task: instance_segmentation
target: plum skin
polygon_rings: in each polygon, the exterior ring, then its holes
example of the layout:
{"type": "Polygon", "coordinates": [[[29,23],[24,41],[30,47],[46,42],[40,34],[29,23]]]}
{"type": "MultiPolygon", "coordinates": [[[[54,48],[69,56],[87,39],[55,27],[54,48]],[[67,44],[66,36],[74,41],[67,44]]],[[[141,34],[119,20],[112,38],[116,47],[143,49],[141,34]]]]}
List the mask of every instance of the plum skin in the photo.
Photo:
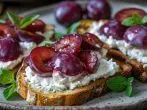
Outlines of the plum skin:
{"type": "Polygon", "coordinates": [[[111,9],[110,5],[107,0],[89,0],[89,1],[87,5],[87,9],[86,7],[87,11],[86,9],[87,15],[87,17],[91,19],[98,20],[103,19],[110,18],[111,14],[111,9]]]}
{"type": "Polygon", "coordinates": [[[126,32],[125,32],[123,37],[125,41],[131,44],[131,45],[143,48],[147,48],[147,27],[143,26],[142,26],[136,25],[138,26],[133,26],[127,29],[126,32]]]}
{"type": "Polygon", "coordinates": [[[8,61],[12,61],[18,58],[22,53],[21,48],[19,44],[14,38],[10,37],[7,37],[0,39],[0,61],[7,62],[8,61]]]}
{"type": "Polygon", "coordinates": [[[107,36],[107,37],[112,36],[114,39],[121,40],[123,39],[124,32],[126,31],[126,27],[122,25],[121,24],[121,23],[115,20],[111,20],[109,21],[102,26],[99,31],[100,33],[101,34],[107,36]]]}
{"type": "Polygon", "coordinates": [[[80,21],[78,20],[82,19],[83,15],[83,11],[80,5],[74,2],[70,1],[64,1],[60,3],[59,3],[56,8],[55,13],[55,17],[58,23],[62,24],[66,26],[68,26],[75,22],[80,21]]]}

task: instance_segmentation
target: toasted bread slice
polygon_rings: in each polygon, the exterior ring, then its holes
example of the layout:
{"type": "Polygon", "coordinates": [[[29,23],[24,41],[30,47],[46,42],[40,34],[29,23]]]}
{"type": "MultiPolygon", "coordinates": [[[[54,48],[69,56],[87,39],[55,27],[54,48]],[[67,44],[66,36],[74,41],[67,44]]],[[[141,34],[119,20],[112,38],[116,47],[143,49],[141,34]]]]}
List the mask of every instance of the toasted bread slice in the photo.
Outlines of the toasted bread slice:
{"type": "MultiPolygon", "coordinates": [[[[147,68],[143,68],[143,64],[142,63],[137,61],[137,60],[132,59],[128,56],[125,55],[120,51],[117,49],[108,48],[110,47],[106,44],[103,46],[108,49],[108,51],[109,55],[115,59],[125,62],[129,63],[132,67],[132,71],[133,73],[132,75],[136,77],[138,79],[143,82],[147,82],[147,68]]],[[[97,22],[99,21],[89,20],[81,20],[80,22],[80,26],[78,27],[77,32],[81,34],[88,32],[88,31],[91,26],[93,22],[97,22]]],[[[109,20],[102,20],[103,22],[107,22],[109,20]]]]}
{"type": "MultiPolygon", "coordinates": [[[[95,98],[107,93],[108,91],[107,87],[106,86],[106,81],[109,79],[107,78],[101,78],[96,80],[92,82],[88,85],[74,89],[74,90],[69,91],[55,92],[56,93],[51,92],[45,93],[36,89],[30,87],[29,85],[25,80],[25,69],[27,65],[25,60],[22,64],[22,65],[17,74],[18,92],[23,98],[31,104],[36,105],[46,106],[53,105],[65,105],[69,106],[74,105],[79,105],[84,103],[95,98]]],[[[120,68],[118,72],[114,75],[116,76],[117,75],[127,76],[126,77],[131,75],[131,71],[132,69],[130,65],[120,61],[116,60],[116,61],[120,68]]]]}

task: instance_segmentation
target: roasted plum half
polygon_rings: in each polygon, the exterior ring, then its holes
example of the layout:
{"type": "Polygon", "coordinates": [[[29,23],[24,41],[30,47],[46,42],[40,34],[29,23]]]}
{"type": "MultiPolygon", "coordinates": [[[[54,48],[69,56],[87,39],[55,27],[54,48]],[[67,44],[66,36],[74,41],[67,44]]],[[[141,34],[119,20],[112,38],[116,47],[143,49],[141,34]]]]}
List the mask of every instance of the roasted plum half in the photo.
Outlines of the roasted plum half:
{"type": "Polygon", "coordinates": [[[52,48],[46,47],[42,46],[44,47],[38,47],[32,50],[30,54],[27,59],[29,65],[33,70],[37,72],[39,76],[43,77],[52,76],[52,68],[48,66],[48,61],[50,61],[55,54],[54,50],[52,48]]]}
{"type": "Polygon", "coordinates": [[[7,62],[8,61],[12,61],[18,58],[21,54],[22,53],[21,50],[19,43],[13,38],[9,37],[5,37],[5,38],[0,39],[0,61],[7,62]]]}
{"type": "Polygon", "coordinates": [[[99,31],[99,33],[108,37],[113,36],[111,37],[118,40],[122,40],[123,38],[124,33],[126,29],[126,27],[122,25],[121,24],[121,23],[115,20],[111,20],[109,21],[102,26],[99,31]]]}
{"type": "Polygon", "coordinates": [[[111,14],[111,9],[110,5],[107,0],[89,0],[89,1],[87,5],[87,17],[91,19],[97,20],[110,18],[111,14]]]}
{"type": "Polygon", "coordinates": [[[79,59],[81,60],[84,65],[85,70],[89,73],[93,73],[97,71],[99,65],[99,61],[97,55],[94,51],[88,50],[84,50],[86,51],[81,51],[79,54],[79,59]]]}
{"type": "Polygon", "coordinates": [[[64,36],[54,44],[53,47],[55,50],[55,51],[59,52],[63,52],[77,54],[80,50],[82,42],[82,38],[81,35],[77,34],[69,34],[64,36]]]}
{"type": "Polygon", "coordinates": [[[41,34],[33,33],[28,31],[22,30],[16,30],[17,35],[19,40],[22,42],[34,42],[38,44],[40,43],[45,39],[44,36],[40,35],[41,34]]]}
{"type": "Polygon", "coordinates": [[[81,19],[82,19],[83,13],[82,9],[80,5],[72,1],[64,1],[60,3],[59,3],[56,8],[55,12],[55,16],[57,20],[60,24],[66,25],[66,26],[78,21],[81,19]]]}
{"type": "Polygon", "coordinates": [[[127,8],[123,9],[117,12],[114,17],[117,21],[122,22],[124,19],[129,17],[133,15],[134,14],[138,14],[142,17],[144,17],[146,13],[144,10],[137,8],[127,8]]]}
{"type": "Polygon", "coordinates": [[[83,68],[82,64],[78,58],[74,55],[70,53],[59,53],[55,55],[51,61],[50,63],[49,61],[49,66],[53,68],[53,70],[58,71],[64,76],[65,75],[70,76],[74,76],[82,73],[83,72],[83,68]]]}
{"type": "Polygon", "coordinates": [[[45,24],[42,20],[36,19],[38,20],[33,21],[31,24],[24,28],[24,30],[32,32],[44,32],[45,28],[45,24]]]}
{"type": "Polygon", "coordinates": [[[123,36],[125,41],[131,44],[131,45],[143,48],[147,48],[147,27],[143,26],[133,26],[129,28],[128,28],[124,34],[124,36],[123,36]]]}
{"type": "Polygon", "coordinates": [[[15,30],[16,27],[12,25],[4,24],[0,24],[0,38],[8,37],[12,37],[17,39],[17,36],[15,30]]]}
{"type": "Polygon", "coordinates": [[[82,47],[81,45],[82,49],[87,50],[85,49],[99,50],[103,45],[103,44],[98,38],[96,35],[90,33],[86,33],[82,35],[81,35],[83,40],[82,43],[82,47]]]}

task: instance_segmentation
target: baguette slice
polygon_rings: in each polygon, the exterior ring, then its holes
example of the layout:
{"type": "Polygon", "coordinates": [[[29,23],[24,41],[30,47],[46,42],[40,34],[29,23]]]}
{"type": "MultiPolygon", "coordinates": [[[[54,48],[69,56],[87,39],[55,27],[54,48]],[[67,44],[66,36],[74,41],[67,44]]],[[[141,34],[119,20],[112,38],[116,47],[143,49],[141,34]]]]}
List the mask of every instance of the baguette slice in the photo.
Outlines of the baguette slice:
{"type": "MultiPolygon", "coordinates": [[[[107,93],[108,91],[107,87],[106,86],[106,82],[108,79],[109,78],[104,78],[98,79],[85,86],[77,88],[73,90],[68,91],[56,92],[55,93],[51,92],[45,93],[36,89],[30,87],[29,85],[25,80],[25,69],[27,65],[25,59],[24,61],[22,64],[22,65],[17,74],[18,92],[21,96],[22,97],[31,104],[36,105],[44,106],[55,105],[61,106],[65,105],[67,106],[76,105],[80,105],[86,102],[102,95],[107,93]]],[[[131,70],[132,70],[131,66],[125,63],[126,62],[121,62],[117,60],[116,61],[117,63],[120,67],[119,71],[115,74],[115,76],[119,75],[126,76],[126,77],[131,75],[131,70]]]]}
{"type": "MultiPolygon", "coordinates": [[[[107,48],[108,50],[109,55],[113,58],[117,60],[118,60],[129,63],[132,67],[132,73],[133,73],[132,75],[136,77],[136,78],[142,82],[147,82],[147,68],[144,68],[142,63],[137,61],[138,60],[132,59],[128,56],[125,55],[120,51],[117,49],[108,48],[110,47],[106,44],[105,43],[104,48],[107,48]]],[[[81,34],[88,32],[88,31],[91,26],[93,22],[97,22],[99,21],[89,20],[81,20],[80,22],[80,26],[78,27],[77,32],[81,34]]],[[[102,20],[100,21],[106,22],[109,20],[102,20]]]]}

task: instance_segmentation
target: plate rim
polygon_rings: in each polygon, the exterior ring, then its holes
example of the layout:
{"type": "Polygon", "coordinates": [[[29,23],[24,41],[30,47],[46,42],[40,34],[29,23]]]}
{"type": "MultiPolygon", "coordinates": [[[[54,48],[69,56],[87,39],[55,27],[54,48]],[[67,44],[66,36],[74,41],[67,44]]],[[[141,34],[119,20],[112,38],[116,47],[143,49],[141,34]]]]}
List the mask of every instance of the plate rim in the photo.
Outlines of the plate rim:
{"type": "MultiPolygon", "coordinates": [[[[55,109],[61,109],[61,107],[65,109],[76,109],[74,108],[81,109],[86,109],[95,108],[100,110],[103,109],[101,110],[105,109],[108,110],[106,109],[111,110],[109,109],[114,110],[120,108],[118,107],[124,108],[128,107],[126,108],[129,109],[133,107],[133,108],[136,107],[136,110],[137,110],[138,106],[139,105],[140,105],[139,108],[140,110],[140,106],[142,107],[147,103],[147,99],[141,99],[143,100],[139,100],[139,102],[134,103],[130,105],[130,102],[129,104],[119,105],[121,104],[117,105],[113,105],[105,106],[100,107],[95,104],[96,105],[80,106],[41,106],[25,105],[18,105],[12,104],[5,102],[0,102],[0,108],[3,107],[1,108],[10,109],[31,109],[29,110],[34,109],[50,109],[48,108],[55,109]]],[[[30,10],[25,11],[18,14],[18,15],[23,16],[28,15],[32,15],[32,13],[34,14],[39,13],[45,10],[51,10],[57,5],[55,4],[49,4],[51,5],[47,5],[40,7],[34,8],[30,10]]],[[[81,4],[82,3],[86,1],[83,1],[77,0],[77,2],[81,4]]]]}

